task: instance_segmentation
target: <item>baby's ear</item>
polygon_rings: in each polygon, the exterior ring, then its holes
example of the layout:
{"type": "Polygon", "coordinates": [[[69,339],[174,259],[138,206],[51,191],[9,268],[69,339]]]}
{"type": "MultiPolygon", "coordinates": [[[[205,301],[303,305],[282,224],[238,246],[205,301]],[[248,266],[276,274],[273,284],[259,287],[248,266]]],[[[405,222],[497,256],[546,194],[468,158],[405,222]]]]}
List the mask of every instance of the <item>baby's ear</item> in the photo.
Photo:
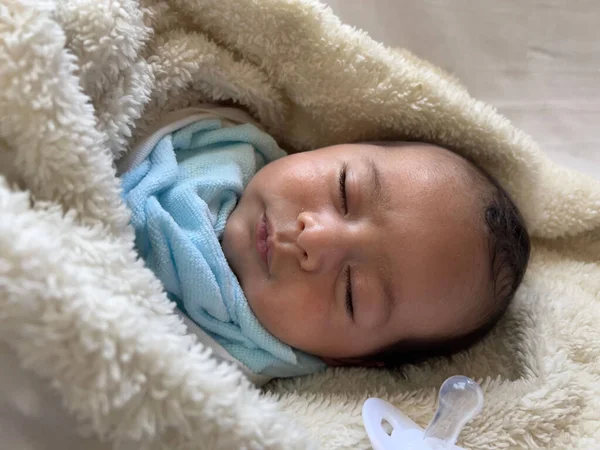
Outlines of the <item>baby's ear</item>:
{"type": "Polygon", "coordinates": [[[359,358],[320,358],[328,365],[334,367],[358,367],[381,368],[386,365],[382,361],[366,360],[359,358]]]}

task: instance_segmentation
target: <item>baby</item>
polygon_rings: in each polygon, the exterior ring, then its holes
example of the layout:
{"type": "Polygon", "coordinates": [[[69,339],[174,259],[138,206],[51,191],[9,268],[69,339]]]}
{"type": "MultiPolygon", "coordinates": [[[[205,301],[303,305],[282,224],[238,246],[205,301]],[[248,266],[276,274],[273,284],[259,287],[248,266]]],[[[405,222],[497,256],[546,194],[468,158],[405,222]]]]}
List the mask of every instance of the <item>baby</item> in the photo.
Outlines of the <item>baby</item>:
{"type": "MultiPolygon", "coordinates": [[[[491,178],[457,154],[432,144],[390,143],[345,144],[281,157],[260,149],[261,143],[250,145],[263,159],[255,175],[242,168],[242,195],[212,217],[212,228],[232,274],[230,279],[210,268],[220,296],[226,297],[228,286],[239,283],[242,292],[232,301],[224,300],[226,316],[210,313],[210,319],[240,324],[243,350],[227,350],[242,367],[249,368],[244,351],[258,347],[270,357],[285,359],[273,346],[275,341],[291,348],[298,358],[292,362],[310,369],[298,370],[267,370],[250,370],[268,377],[294,375],[318,370],[321,362],[330,365],[390,366],[465,349],[485,335],[502,316],[524,275],[530,252],[529,238],[521,215],[504,190],[491,178]],[[274,341],[263,345],[254,335],[257,327],[274,341]],[[246,314],[257,321],[244,328],[246,314]]],[[[164,190],[152,191],[157,204],[172,204],[167,222],[155,227],[146,216],[136,228],[138,250],[184,313],[226,349],[229,334],[205,321],[203,314],[213,306],[203,304],[196,316],[185,301],[185,280],[180,267],[191,265],[177,260],[180,237],[161,244],[168,223],[177,222],[185,237],[197,226],[185,216],[195,217],[197,207],[179,194],[172,198],[164,190]],[[167,257],[152,256],[152,247],[168,247],[167,257]],[[155,228],[159,241],[143,234],[155,228]],[[174,284],[169,274],[176,274],[174,284]]],[[[243,113],[223,108],[204,107],[187,113],[172,119],[124,164],[124,197],[136,215],[135,191],[148,171],[134,167],[142,161],[152,161],[152,151],[164,144],[164,137],[188,123],[217,120],[213,133],[250,126],[264,139],[264,133],[248,123],[255,123],[243,113]]],[[[199,176],[216,176],[211,165],[190,170],[188,160],[202,149],[201,140],[192,140],[207,130],[195,128],[183,138],[173,137],[173,180],[197,183],[199,176]]],[[[213,137],[206,142],[204,153],[219,151],[219,140],[213,137]]],[[[204,238],[190,237],[196,249],[204,238]]],[[[192,196],[204,195],[195,183],[192,196]]],[[[229,135],[221,141],[230,146],[234,139],[229,135]]],[[[251,140],[241,136],[238,141],[247,146],[251,140]]],[[[195,274],[205,270],[194,262],[195,274]]],[[[216,202],[209,194],[207,207],[216,202]]]]}

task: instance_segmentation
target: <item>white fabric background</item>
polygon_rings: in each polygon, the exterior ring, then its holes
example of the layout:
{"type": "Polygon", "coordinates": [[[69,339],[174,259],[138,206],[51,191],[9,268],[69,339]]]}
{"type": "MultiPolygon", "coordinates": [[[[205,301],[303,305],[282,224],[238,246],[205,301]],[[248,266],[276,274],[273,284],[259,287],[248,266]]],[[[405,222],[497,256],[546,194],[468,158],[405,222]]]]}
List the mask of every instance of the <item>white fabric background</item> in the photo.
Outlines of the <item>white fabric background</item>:
{"type": "Polygon", "coordinates": [[[580,0],[573,2],[560,0],[325,0],[338,16],[345,22],[367,31],[373,38],[391,47],[402,47],[456,75],[474,97],[494,105],[517,126],[529,133],[554,160],[600,178],[600,3],[596,0],[580,0]]]}

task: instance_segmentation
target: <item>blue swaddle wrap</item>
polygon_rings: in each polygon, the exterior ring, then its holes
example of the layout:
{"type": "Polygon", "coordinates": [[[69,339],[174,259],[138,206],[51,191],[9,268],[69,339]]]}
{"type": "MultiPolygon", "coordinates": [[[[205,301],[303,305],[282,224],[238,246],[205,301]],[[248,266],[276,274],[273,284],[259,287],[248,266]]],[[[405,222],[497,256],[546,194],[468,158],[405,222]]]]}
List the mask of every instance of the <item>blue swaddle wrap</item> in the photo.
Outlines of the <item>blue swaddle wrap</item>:
{"type": "Polygon", "coordinates": [[[143,161],[122,175],[121,180],[124,198],[132,213],[131,223],[135,229],[137,250],[148,266],[162,282],[165,289],[181,310],[226,349],[228,353],[255,373],[276,377],[300,375],[314,372],[323,368],[324,364],[318,359],[293,349],[270,334],[259,322],[250,308],[239,283],[226,261],[219,241],[223,234],[226,222],[250,179],[259,169],[269,162],[286,155],[271,137],[251,124],[224,127],[219,118],[198,121],[163,137],[143,161]]]}

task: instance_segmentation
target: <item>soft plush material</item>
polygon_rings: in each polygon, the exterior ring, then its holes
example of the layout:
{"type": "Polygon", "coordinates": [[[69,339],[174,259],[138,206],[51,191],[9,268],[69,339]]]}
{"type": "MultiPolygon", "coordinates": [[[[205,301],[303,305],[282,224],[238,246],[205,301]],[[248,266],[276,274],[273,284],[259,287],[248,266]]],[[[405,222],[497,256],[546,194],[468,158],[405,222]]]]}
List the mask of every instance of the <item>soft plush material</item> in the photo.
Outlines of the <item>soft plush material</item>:
{"type": "MultiPolygon", "coordinates": [[[[187,118],[175,121],[145,139],[157,142],[144,157],[120,176],[124,200],[131,212],[131,224],[135,231],[136,251],[159,280],[179,309],[215,340],[246,369],[252,373],[272,378],[304,375],[325,369],[324,363],[307,355],[301,357],[288,345],[276,338],[262,326],[252,311],[237,279],[226,259],[220,244],[228,220],[250,179],[265,165],[285,155],[271,136],[250,123],[232,124],[215,115],[185,125],[187,118]]],[[[146,150],[147,145],[142,145],[140,151],[146,150]]]]}
{"type": "Polygon", "coordinates": [[[108,0],[46,1],[4,0],[0,5],[0,140],[2,171],[12,184],[0,184],[0,340],[14,352],[17,362],[53,387],[56,398],[90,434],[113,443],[134,442],[133,448],[233,449],[369,448],[359,415],[363,401],[370,396],[384,397],[424,426],[433,412],[437,388],[448,375],[461,373],[479,380],[484,388],[487,403],[481,416],[469,424],[458,441],[467,448],[599,448],[600,442],[600,183],[552,164],[532,139],[496,113],[494,109],[475,100],[452,78],[408,53],[388,50],[359,32],[340,23],[327,8],[312,0],[108,0]],[[401,139],[432,141],[469,156],[496,176],[522,209],[535,242],[530,269],[509,313],[490,337],[467,353],[394,372],[359,369],[333,369],[319,375],[272,383],[264,394],[251,387],[233,366],[216,362],[186,331],[154,276],[136,258],[127,210],[121,201],[113,163],[166,112],[202,102],[221,102],[243,105],[290,152],[337,143],[364,140],[401,139]]]}

